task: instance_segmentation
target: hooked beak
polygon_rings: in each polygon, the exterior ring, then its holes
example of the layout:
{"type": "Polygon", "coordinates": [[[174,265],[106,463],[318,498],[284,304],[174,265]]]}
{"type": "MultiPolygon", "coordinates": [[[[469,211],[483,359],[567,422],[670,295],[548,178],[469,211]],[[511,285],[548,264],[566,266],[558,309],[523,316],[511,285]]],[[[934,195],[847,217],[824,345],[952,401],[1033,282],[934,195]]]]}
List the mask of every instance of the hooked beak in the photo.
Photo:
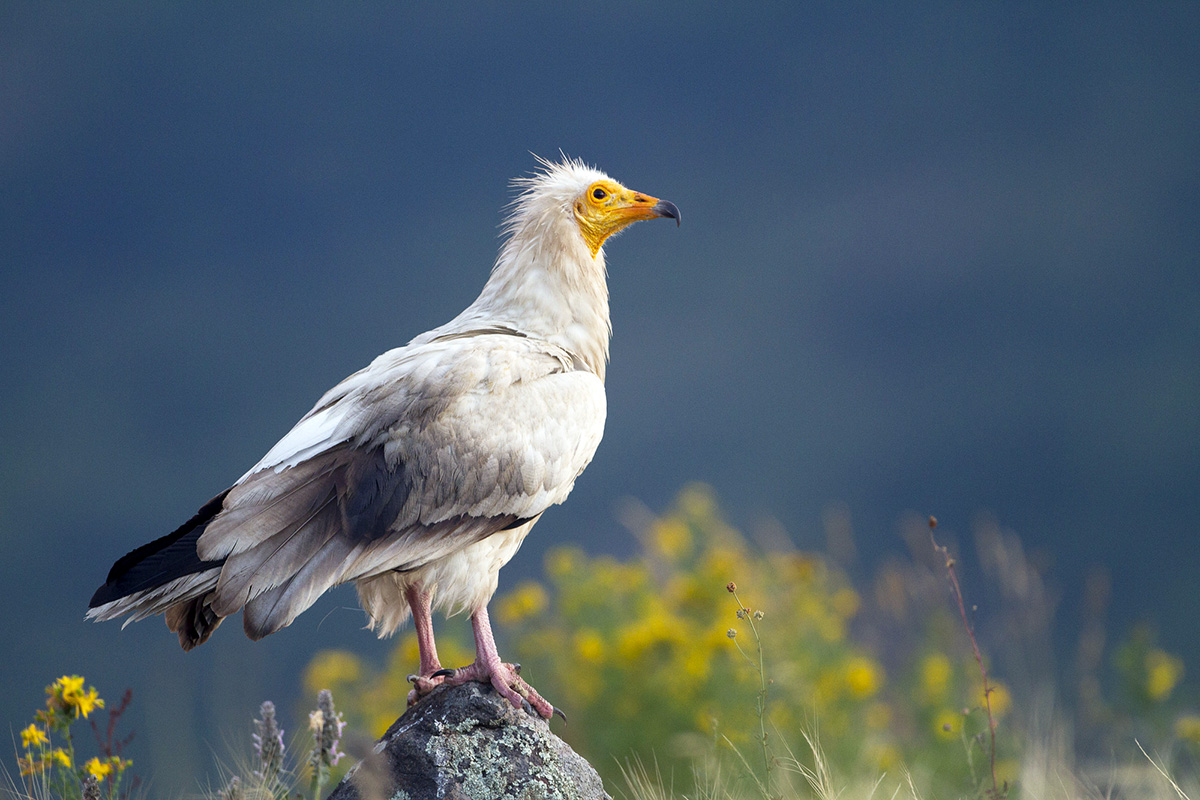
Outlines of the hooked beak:
{"type": "Polygon", "coordinates": [[[659,217],[665,217],[673,219],[677,222],[677,228],[681,221],[680,212],[676,205],[667,200],[660,200],[650,209],[659,217]]]}
{"type": "Polygon", "coordinates": [[[629,224],[635,221],[664,217],[674,219],[679,226],[681,219],[679,210],[674,203],[637,192],[629,192],[627,196],[621,198],[620,205],[611,213],[625,224],[629,224]]]}

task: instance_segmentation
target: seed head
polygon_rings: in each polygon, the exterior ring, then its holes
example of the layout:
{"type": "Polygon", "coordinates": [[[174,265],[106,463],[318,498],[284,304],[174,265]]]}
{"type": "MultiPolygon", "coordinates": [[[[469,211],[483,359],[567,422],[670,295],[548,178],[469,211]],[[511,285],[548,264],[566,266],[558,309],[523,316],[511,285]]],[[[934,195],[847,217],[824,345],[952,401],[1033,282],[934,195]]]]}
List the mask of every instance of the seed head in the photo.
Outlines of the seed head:
{"type": "Polygon", "coordinates": [[[340,740],[345,724],[341,713],[335,711],[332,695],[329,690],[321,690],[318,695],[318,709],[310,713],[310,728],[313,732],[314,746],[310,759],[315,768],[336,766],[343,753],[338,750],[340,740]]]}
{"type": "Polygon", "coordinates": [[[727,591],[730,593],[735,593],[737,590],[736,584],[731,580],[726,586],[727,591]]]}
{"type": "Polygon", "coordinates": [[[254,721],[256,732],[252,737],[259,763],[259,770],[255,770],[264,780],[272,781],[282,769],[284,749],[283,730],[278,726],[275,707],[271,701],[264,701],[260,708],[260,718],[254,721]]]}

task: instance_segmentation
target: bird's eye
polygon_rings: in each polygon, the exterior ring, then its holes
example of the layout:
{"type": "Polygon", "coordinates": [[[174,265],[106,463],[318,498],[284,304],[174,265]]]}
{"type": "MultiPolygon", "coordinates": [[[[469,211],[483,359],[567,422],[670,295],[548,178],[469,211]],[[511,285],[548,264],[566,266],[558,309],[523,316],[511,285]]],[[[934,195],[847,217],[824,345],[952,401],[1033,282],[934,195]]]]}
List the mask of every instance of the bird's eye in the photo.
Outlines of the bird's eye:
{"type": "Polygon", "coordinates": [[[608,195],[604,189],[598,187],[593,190],[592,195],[594,199],[598,200],[602,200],[608,195]]]}

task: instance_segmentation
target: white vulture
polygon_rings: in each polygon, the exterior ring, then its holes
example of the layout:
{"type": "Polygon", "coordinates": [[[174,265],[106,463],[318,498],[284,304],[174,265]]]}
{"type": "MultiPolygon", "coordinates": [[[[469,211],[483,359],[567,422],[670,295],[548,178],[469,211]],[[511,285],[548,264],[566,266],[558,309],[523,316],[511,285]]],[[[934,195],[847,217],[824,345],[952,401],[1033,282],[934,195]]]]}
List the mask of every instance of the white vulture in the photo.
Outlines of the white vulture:
{"type": "Polygon", "coordinates": [[[242,610],[245,633],[255,641],[288,625],[332,586],[353,581],[372,630],[385,637],[412,616],[420,648],[420,664],[410,702],[442,683],[489,682],[516,707],[524,700],[544,718],[555,710],[498,656],[487,611],[499,574],[546,508],[564,501],[601,441],[606,414],[604,382],[611,330],[603,244],[606,239],[639,219],[680,218],[676,205],[626,188],[583,162],[564,160],[516,183],[522,190],[506,223],[506,239],[480,296],[455,319],[381,355],[329,391],[258,463],[177,530],[118,559],[90,602],[88,617],[106,620],[128,615],[127,623],[161,613],[186,651],[207,640],[224,618],[242,610]],[[443,669],[436,652],[431,617],[433,608],[470,614],[477,652],[474,664],[454,670],[443,669]]]}

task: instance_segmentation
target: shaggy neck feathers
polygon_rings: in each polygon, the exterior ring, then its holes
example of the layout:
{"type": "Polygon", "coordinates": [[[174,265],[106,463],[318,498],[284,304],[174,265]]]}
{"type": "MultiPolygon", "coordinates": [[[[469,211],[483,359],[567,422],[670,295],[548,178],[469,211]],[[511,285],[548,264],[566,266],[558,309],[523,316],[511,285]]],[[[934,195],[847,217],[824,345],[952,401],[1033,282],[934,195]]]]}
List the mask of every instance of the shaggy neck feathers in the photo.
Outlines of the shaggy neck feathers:
{"type": "Polygon", "coordinates": [[[480,297],[442,331],[483,323],[501,324],[564,348],[583,361],[592,372],[603,379],[608,358],[611,326],[603,249],[593,259],[572,212],[572,203],[591,183],[607,176],[576,161],[562,164],[545,164],[545,171],[521,182],[525,189],[515,202],[513,211],[505,226],[508,235],[480,297]]]}

